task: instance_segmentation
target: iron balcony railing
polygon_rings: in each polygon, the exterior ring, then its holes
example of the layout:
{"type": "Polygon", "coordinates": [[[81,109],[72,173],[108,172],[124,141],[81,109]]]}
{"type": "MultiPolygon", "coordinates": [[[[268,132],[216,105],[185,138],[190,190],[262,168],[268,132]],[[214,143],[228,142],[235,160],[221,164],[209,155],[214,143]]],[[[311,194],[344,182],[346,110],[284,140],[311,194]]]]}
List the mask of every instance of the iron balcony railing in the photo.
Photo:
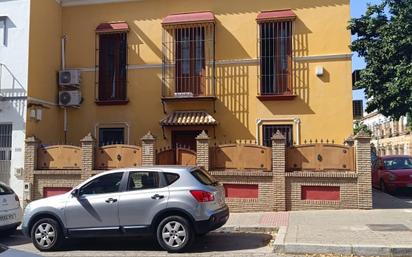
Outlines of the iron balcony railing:
{"type": "Polygon", "coordinates": [[[20,81],[19,81],[9,68],[4,64],[0,62],[0,101],[6,101],[23,100],[27,98],[27,91],[20,81]]]}
{"type": "Polygon", "coordinates": [[[164,99],[171,98],[190,98],[215,97],[215,23],[206,23],[204,24],[189,24],[168,26],[164,26],[163,30],[162,49],[163,54],[162,77],[162,96],[164,99]]]}

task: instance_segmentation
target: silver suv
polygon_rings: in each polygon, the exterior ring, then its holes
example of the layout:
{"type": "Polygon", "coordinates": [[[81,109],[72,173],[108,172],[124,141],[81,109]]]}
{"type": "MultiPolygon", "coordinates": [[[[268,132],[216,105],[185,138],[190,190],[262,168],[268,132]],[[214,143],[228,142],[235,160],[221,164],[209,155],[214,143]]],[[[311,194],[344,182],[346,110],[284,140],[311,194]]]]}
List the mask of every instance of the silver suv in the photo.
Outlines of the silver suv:
{"type": "Polygon", "coordinates": [[[197,235],[202,235],[225,224],[229,216],[229,210],[225,202],[223,186],[204,170],[194,167],[164,166],[157,166],[128,169],[114,170],[99,174],[89,179],[65,194],[31,202],[25,209],[22,226],[23,233],[31,238],[36,248],[45,251],[58,249],[65,238],[93,237],[109,237],[145,235],[154,235],[161,247],[170,252],[181,252],[189,247],[197,235]]]}

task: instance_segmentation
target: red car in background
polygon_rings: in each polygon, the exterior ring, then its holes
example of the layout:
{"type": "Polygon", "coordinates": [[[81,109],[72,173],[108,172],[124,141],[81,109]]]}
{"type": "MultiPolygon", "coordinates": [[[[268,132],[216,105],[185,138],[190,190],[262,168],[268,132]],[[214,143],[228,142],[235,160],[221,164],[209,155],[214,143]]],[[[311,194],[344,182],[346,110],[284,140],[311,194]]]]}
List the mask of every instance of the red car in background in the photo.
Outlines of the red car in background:
{"type": "Polygon", "coordinates": [[[412,188],[412,156],[402,155],[394,155],[390,156],[385,156],[379,157],[373,162],[372,167],[372,185],[377,188],[380,188],[381,191],[388,192],[393,192],[397,189],[406,188],[412,188]]]}

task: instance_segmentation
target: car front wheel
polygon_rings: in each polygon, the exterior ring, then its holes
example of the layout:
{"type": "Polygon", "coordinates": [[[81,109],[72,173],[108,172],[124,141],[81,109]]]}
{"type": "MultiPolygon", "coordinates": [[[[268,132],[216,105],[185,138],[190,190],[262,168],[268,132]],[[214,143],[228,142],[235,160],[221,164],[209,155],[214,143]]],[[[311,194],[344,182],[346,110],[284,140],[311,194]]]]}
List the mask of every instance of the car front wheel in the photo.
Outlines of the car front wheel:
{"type": "Polygon", "coordinates": [[[178,216],[171,216],[163,219],[159,224],[157,228],[157,240],[161,247],[169,252],[181,252],[190,247],[193,242],[194,238],[194,232],[188,220],[182,217],[178,216]]]}
{"type": "Polygon", "coordinates": [[[31,231],[31,237],[34,245],[38,250],[43,251],[48,251],[57,250],[61,244],[63,237],[59,224],[54,219],[48,218],[43,218],[36,222],[33,227],[31,231]]]}

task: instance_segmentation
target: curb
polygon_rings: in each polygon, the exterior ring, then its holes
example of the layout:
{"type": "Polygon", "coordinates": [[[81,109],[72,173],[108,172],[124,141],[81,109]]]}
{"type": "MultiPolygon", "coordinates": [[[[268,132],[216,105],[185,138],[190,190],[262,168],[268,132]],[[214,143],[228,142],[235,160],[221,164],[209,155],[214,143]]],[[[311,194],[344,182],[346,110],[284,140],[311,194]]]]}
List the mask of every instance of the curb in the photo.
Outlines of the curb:
{"type": "Polygon", "coordinates": [[[349,245],[327,244],[316,244],[294,243],[285,243],[285,239],[287,231],[287,227],[280,227],[275,239],[273,253],[292,254],[340,254],[345,255],[368,256],[394,256],[398,257],[405,256],[412,256],[412,246],[408,247],[399,245],[386,246],[376,245],[349,245]]]}
{"type": "Polygon", "coordinates": [[[274,250],[275,253],[292,254],[341,254],[345,255],[368,256],[412,256],[412,247],[398,246],[390,246],[368,245],[337,245],[315,244],[310,244],[286,243],[281,244],[281,243],[275,241],[274,250]]]}
{"type": "Polygon", "coordinates": [[[276,232],[278,229],[278,227],[265,227],[247,226],[229,226],[225,227],[222,227],[212,232],[213,233],[266,233],[264,234],[269,233],[276,232]]]}

